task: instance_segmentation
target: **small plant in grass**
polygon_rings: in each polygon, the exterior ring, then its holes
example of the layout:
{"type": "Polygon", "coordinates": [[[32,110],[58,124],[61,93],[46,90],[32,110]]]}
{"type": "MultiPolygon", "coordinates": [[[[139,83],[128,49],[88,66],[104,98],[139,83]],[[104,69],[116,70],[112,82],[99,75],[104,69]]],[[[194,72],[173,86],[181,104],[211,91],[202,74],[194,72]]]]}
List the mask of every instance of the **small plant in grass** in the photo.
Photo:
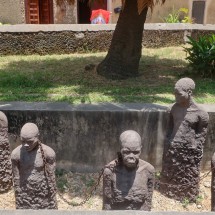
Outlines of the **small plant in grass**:
{"type": "Polygon", "coordinates": [[[57,179],[57,187],[60,191],[61,192],[65,192],[68,188],[68,183],[67,178],[63,177],[61,177],[57,179]]]}
{"type": "Polygon", "coordinates": [[[161,176],[161,172],[159,171],[155,173],[155,178],[159,180],[161,176]]]}
{"type": "Polygon", "coordinates": [[[0,26],[3,25],[9,25],[11,24],[7,23],[0,22],[0,26]]]}
{"type": "Polygon", "coordinates": [[[62,169],[57,169],[55,173],[56,177],[57,187],[61,192],[65,192],[67,190],[68,186],[68,181],[66,177],[66,171],[62,169]]]}
{"type": "Polygon", "coordinates": [[[207,36],[203,36],[196,40],[190,37],[187,38],[189,39],[188,43],[191,47],[184,47],[185,52],[186,50],[187,55],[186,59],[188,60],[189,64],[189,65],[192,69],[192,73],[197,74],[203,77],[213,77],[215,74],[215,35],[208,36],[207,34],[207,36]]]}
{"type": "Polygon", "coordinates": [[[187,208],[187,206],[188,206],[190,202],[188,198],[184,198],[182,202],[182,206],[185,208],[187,208]]]}
{"type": "Polygon", "coordinates": [[[198,196],[197,196],[196,200],[196,204],[201,204],[201,203],[203,199],[204,198],[200,195],[198,196]]]}
{"type": "Polygon", "coordinates": [[[95,180],[91,178],[92,179],[90,179],[86,181],[86,185],[89,189],[91,187],[95,184],[95,180]]]}

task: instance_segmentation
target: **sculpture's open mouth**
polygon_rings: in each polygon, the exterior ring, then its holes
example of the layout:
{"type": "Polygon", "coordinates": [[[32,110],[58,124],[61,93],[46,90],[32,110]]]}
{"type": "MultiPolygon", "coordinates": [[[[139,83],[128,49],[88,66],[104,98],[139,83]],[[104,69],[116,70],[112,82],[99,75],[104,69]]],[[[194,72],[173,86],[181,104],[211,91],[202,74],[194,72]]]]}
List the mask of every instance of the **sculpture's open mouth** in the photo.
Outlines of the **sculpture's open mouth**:
{"type": "Polygon", "coordinates": [[[128,167],[135,167],[137,163],[136,160],[128,160],[130,161],[126,161],[125,165],[128,167]]]}

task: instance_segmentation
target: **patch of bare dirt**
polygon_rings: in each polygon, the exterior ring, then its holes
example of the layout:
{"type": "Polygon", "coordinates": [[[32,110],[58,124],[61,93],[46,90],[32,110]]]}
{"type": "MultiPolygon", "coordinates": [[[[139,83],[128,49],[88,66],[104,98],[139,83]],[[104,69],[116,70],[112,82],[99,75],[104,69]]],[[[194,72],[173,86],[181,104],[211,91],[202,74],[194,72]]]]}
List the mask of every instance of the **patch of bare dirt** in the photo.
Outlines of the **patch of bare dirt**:
{"type": "MultiPolygon", "coordinates": [[[[155,189],[153,196],[153,204],[152,211],[190,211],[195,212],[210,211],[211,193],[211,174],[210,174],[202,180],[200,184],[200,192],[197,203],[190,204],[186,199],[182,202],[176,201],[172,199],[167,198],[157,191],[155,189]]],[[[98,178],[98,174],[94,174],[72,173],[70,172],[57,177],[58,190],[60,190],[63,197],[67,199],[69,202],[78,203],[84,200],[87,193],[92,189],[98,178]]],[[[93,195],[84,205],[75,207],[70,205],[63,201],[59,195],[57,195],[58,204],[59,210],[102,210],[102,183],[101,181],[96,191],[93,195]]],[[[15,201],[13,189],[8,192],[0,195],[0,209],[15,209],[15,201]]],[[[202,172],[201,176],[205,175],[202,172]]]]}

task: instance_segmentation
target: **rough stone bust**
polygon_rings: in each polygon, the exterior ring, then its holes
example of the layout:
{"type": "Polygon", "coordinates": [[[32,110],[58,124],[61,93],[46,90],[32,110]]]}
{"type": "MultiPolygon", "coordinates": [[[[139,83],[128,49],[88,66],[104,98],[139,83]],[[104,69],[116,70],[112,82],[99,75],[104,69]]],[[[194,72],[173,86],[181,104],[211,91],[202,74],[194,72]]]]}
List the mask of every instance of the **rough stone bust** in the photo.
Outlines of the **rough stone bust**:
{"type": "Polygon", "coordinates": [[[215,152],[212,157],[211,166],[212,175],[211,184],[211,211],[215,211],[215,152]]]}
{"type": "Polygon", "coordinates": [[[121,150],[118,154],[118,158],[114,160],[105,166],[103,178],[103,210],[141,210],[150,211],[151,209],[153,189],[154,189],[154,167],[150,164],[138,158],[140,157],[141,151],[141,139],[140,135],[136,132],[132,130],[127,130],[120,135],[121,150]]]}
{"type": "Polygon", "coordinates": [[[195,104],[192,98],[192,93],[195,88],[195,84],[193,80],[189,78],[181,78],[175,85],[175,95],[176,103],[171,107],[170,113],[169,126],[167,132],[167,137],[164,148],[163,159],[163,164],[161,174],[161,178],[160,191],[167,196],[181,201],[187,198],[190,202],[195,202],[199,192],[200,163],[203,155],[203,146],[205,142],[209,117],[207,113],[195,104]]]}
{"type": "Polygon", "coordinates": [[[4,113],[0,111],[0,193],[6,192],[7,191],[11,188],[12,184],[12,170],[10,156],[10,149],[8,137],[8,121],[6,116],[4,113]]]}
{"type": "Polygon", "coordinates": [[[16,203],[16,209],[57,209],[56,193],[55,172],[55,152],[51,148],[46,145],[42,144],[39,140],[39,132],[38,128],[35,124],[31,123],[26,123],[21,130],[20,137],[22,144],[13,150],[11,157],[12,161],[12,167],[14,183],[16,203]]]}

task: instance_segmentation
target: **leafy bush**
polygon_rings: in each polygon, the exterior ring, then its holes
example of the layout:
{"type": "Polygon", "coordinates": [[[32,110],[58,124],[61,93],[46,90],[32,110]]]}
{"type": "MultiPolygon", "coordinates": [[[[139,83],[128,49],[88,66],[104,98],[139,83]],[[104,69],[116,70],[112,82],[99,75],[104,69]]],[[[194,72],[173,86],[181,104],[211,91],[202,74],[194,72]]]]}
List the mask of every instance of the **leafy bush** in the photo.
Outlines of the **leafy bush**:
{"type": "Polygon", "coordinates": [[[186,58],[189,62],[189,64],[192,69],[192,73],[198,74],[202,76],[203,77],[213,77],[215,74],[215,35],[208,36],[207,34],[207,36],[203,36],[196,40],[190,37],[188,37],[189,41],[187,42],[192,46],[188,47],[184,47],[185,52],[186,50],[187,56],[186,58]]]}
{"type": "Polygon", "coordinates": [[[171,13],[166,17],[162,19],[164,21],[162,22],[169,23],[179,23],[179,15],[178,11],[174,10],[174,9],[173,7],[172,13],[171,13]]]}
{"type": "Polygon", "coordinates": [[[173,6],[172,12],[173,13],[171,13],[166,17],[162,19],[164,22],[169,23],[193,23],[192,17],[191,19],[188,15],[189,13],[189,10],[186,8],[180,8],[179,10],[175,10],[173,6]]]}

